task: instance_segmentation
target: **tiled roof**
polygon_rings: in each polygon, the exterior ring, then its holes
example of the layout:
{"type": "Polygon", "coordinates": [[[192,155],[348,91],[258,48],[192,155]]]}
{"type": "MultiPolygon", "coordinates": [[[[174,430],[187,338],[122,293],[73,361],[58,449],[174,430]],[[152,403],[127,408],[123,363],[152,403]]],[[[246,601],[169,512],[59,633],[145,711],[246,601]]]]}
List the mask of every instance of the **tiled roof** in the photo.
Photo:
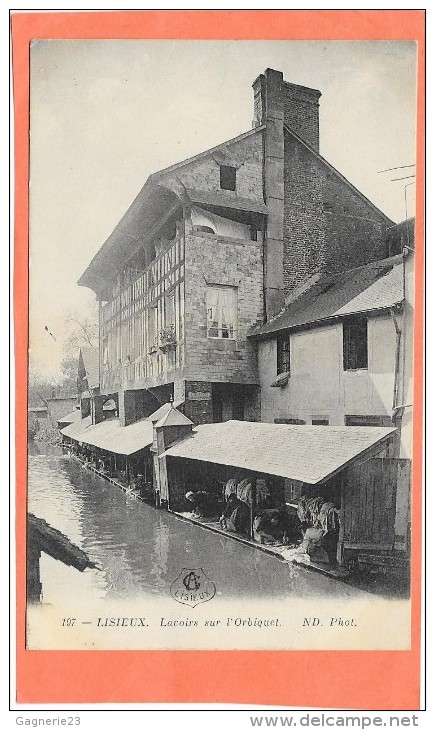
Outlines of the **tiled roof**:
{"type": "Polygon", "coordinates": [[[99,387],[99,353],[98,348],[89,346],[89,347],[81,347],[81,353],[88,383],[89,388],[94,388],[99,387]]]}
{"type": "Polygon", "coordinates": [[[311,484],[316,484],[324,481],[363,455],[375,445],[385,440],[394,433],[395,429],[379,427],[325,426],[312,426],[284,425],[238,421],[229,421],[225,423],[200,425],[194,430],[192,435],[167,449],[165,454],[169,456],[227,465],[267,474],[289,478],[311,484]]]}
{"type": "Polygon", "coordinates": [[[259,337],[283,330],[288,330],[313,324],[321,323],[336,318],[355,314],[388,309],[403,302],[403,268],[402,257],[398,256],[334,275],[325,275],[312,281],[316,282],[287,306],[287,308],[274,319],[251,333],[250,337],[259,337]]]}
{"type": "Polygon", "coordinates": [[[61,431],[61,433],[77,441],[100,448],[113,453],[125,455],[130,455],[152,444],[153,440],[153,426],[152,422],[146,419],[142,419],[128,426],[122,427],[118,419],[109,419],[97,424],[88,426],[71,432],[71,428],[79,424],[72,424],[61,431]]]}

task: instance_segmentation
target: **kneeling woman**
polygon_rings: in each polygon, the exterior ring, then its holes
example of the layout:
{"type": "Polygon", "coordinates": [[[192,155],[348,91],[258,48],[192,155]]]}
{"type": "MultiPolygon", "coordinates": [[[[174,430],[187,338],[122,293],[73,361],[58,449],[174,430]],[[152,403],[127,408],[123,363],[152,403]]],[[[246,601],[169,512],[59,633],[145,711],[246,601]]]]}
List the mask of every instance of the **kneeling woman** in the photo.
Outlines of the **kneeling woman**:
{"type": "Polygon", "coordinates": [[[220,526],[229,531],[240,533],[246,535],[250,535],[251,531],[251,511],[249,505],[241,500],[233,493],[229,495],[227,504],[223,513],[220,519],[220,526]]]}

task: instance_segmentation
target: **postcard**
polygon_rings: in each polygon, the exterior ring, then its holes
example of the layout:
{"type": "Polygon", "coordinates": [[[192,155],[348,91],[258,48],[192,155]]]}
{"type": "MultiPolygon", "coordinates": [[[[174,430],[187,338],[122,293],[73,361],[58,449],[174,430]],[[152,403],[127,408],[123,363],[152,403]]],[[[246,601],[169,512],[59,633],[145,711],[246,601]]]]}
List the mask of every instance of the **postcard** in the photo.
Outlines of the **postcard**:
{"type": "Polygon", "coordinates": [[[133,662],[141,662],[145,677],[120,694],[119,702],[222,701],[411,709],[419,706],[421,503],[423,225],[422,208],[424,14],[416,11],[144,11],[13,15],[17,203],[16,208],[17,466],[18,700],[24,702],[105,702],[108,696],[96,668],[131,676],[133,662]],[[301,668],[322,667],[335,678],[319,695],[302,676],[275,681],[297,659],[301,668]],[[252,677],[267,659],[271,677],[236,687],[229,680],[241,667],[252,677]],[[186,666],[203,675],[192,689],[181,677],[186,666]],[[372,687],[357,682],[369,663],[372,687]],[[381,696],[378,682],[389,675],[389,696],[381,696]],[[96,679],[83,686],[82,667],[88,667],[96,679]],[[60,657],[68,656],[68,669],[57,675],[60,657]]]}

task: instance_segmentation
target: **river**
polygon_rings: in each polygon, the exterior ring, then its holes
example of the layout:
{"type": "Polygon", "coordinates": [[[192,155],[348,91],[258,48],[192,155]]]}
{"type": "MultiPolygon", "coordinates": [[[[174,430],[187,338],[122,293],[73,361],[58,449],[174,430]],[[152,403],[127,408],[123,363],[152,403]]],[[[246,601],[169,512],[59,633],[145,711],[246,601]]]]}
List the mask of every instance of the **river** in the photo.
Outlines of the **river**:
{"type": "Polygon", "coordinates": [[[41,578],[44,602],[55,603],[61,592],[64,597],[66,590],[79,594],[82,601],[108,598],[125,599],[149,595],[168,595],[171,584],[184,567],[201,567],[216,585],[217,595],[228,597],[280,597],[295,595],[302,597],[327,596],[345,597],[360,594],[357,589],[295,565],[288,564],[251,546],[243,544],[184,521],[172,514],[155,508],[128,496],[118,488],[85,468],[59,448],[41,444],[32,444],[29,456],[28,510],[62,532],[84,551],[101,568],[80,573],[43,554],[41,561],[41,578]]]}

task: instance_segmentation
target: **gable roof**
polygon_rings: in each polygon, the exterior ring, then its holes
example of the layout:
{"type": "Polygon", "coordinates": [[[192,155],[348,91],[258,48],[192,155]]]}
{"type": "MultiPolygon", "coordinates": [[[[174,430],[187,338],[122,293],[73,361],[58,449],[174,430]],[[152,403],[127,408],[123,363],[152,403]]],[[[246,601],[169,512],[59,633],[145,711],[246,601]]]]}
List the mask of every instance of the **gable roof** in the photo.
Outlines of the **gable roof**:
{"type": "Polygon", "coordinates": [[[150,176],[149,180],[159,180],[163,176],[187,165],[202,159],[228,146],[239,142],[264,130],[266,125],[259,125],[235,137],[225,141],[196,155],[186,159],[154,173],[150,176]]]}
{"type": "Polygon", "coordinates": [[[315,157],[320,162],[325,166],[370,207],[372,208],[375,213],[382,217],[387,224],[393,225],[393,221],[384,213],[369,199],[357,188],[341,173],[318,152],[315,150],[303,139],[287,125],[284,123],[284,131],[295,139],[315,157]]]}
{"type": "Polygon", "coordinates": [[[249,337],[262,338],[283,330],[290,330],[326,322],[346,316],[389,309],[401,303],[404,299],[403,286],[403,260],[401,255],[393,258],[372,263],[359,268],[333,275],[325,275],[314,281],[313,285],[302,293],[282,312],[277,317],[251,333],[249,337]]]}
{"type": "Polygon", "coordinates": [[[193,426],[193,422],[187,417],[175,408],[171,407],[163,417],[155,424],[156,428],[172,426],[189,425],[193,426]]]}
{"type": "MultiPolygon", "coordinates": [[[[144,244],[146,237],[143,231],[150,231],[158,224],[162,216],[172,209],[174,213],[183,203],[174,191],[165,187],[165,178],[169,178],[171,174],[191,163],[211,155],[231,145],[263,131],[264,124],[180,162],[156,172],[150,175],[127,210],[114,228],[109,236],[96,253],[78,281],[79,285],[91,288],[102,296],[105,292],[108,280],[116,275],[127,255],[131,255],[144,244]]],[[[248,201],[237,196],[233,197],[233,206],[229,206],[229,197],[223,196],[218,205],[262,213],[267,212],[262,200],[248,201]]],[[[193,197],[191,202],[204,202],[205,191],[189,190],[193,197]]],[[[190,199],[185,188],[181,185],[186,197],[186,204],[190,199]]]]}

